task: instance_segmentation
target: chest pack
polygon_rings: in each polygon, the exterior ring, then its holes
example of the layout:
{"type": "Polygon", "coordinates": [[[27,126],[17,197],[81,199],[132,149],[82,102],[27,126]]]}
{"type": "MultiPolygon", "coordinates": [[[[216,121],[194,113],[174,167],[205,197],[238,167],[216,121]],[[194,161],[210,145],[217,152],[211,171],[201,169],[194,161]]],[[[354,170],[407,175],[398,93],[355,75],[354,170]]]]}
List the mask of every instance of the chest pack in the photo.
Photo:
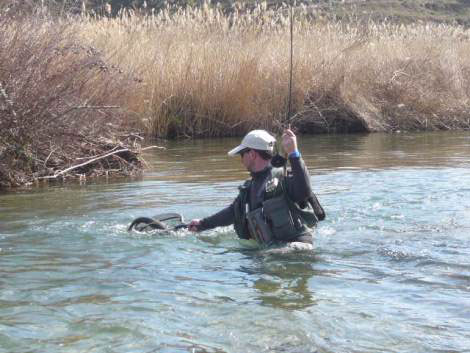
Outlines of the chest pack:
{"type": "Polygon", "coordinates": [[[246,182],[240,190],[239,200],[242,204],[241,221],[242,224],[237,227],[237,220],[234,227],[241,238],[253,238],[262,244],[269,244],[275,241],[289,241],[303,235],[310,234],[311,230],[319,220],[310,201],[301,207],[290,199],[287,190],[287,182],[282,169],[273,169],[271,177],[266,183],[264,195],[264,200],[261,207],[250,211],[248,205],[248,192],[250,185],[250,181],[246,182]],[[239,233],[247,230],[249,234],[241,234],[239,233]]]}

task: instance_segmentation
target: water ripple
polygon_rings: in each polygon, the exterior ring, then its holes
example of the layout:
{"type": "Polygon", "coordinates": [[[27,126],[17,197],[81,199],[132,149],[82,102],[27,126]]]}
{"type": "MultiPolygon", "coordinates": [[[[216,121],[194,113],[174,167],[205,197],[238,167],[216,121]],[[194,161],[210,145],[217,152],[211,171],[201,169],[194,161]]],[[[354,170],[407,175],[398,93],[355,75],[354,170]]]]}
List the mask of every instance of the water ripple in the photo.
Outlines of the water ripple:
{"type": "Polygon", "coordinates": [[[74,187],[65,185],[36,191],[2,194],[0,199],[0,351],[12,353],[32,351],[43,352],[293,352],[411,352],[415,353],[466,352],[470,344],[470,237],[470,202],[468,146],[452,134],[444,145],[441,135],[378,136],[318,136],[303,148],[303,154],[310,168],[313,186],[327,212],[327,218],[316,230],[313,250],[275,254],[249,241],[237,240],[232,226],[197,234],[188,232],[150,233],[127,232],[127,225],[136,217],[168,212],[182,213],[187,220],[208,215],[231,203],[240,181],[248,175],[225,157],[227,146],[216,147],[210,144],[213,156],[208,156],[206,148],[194,151],[194,142],[185,142],[149,160],[160,167],[139,180],[74,187]]]}

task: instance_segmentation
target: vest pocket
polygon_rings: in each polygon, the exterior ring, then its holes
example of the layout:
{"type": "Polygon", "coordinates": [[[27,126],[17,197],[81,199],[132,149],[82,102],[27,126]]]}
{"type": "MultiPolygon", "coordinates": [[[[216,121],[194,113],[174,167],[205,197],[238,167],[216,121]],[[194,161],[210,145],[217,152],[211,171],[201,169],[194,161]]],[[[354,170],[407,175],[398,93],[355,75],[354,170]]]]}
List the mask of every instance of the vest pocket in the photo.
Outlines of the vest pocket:
{"type": "Polygon", "coordinates": [[[263,202],[263,212],[268,222],[271,227],[274,237],[279,240],[289,240],[296,237],[298,235],[299,231],[296,226],[293,219],[286,200],[283,196],[273,198],[269,199],[263,202]]]}

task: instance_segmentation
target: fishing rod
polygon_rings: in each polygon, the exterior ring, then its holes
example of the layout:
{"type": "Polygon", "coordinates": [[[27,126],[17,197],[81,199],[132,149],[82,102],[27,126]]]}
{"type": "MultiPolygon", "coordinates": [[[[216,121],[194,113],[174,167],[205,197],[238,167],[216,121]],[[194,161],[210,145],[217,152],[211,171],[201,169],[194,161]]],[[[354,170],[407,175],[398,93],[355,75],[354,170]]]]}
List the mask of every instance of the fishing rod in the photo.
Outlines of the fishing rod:
{"type": "MultiPolygon", "coordinates": [[[[289,73],[288,100],[286,112],[286,117],[285,122],[287,129],[291,129],[291,111],[292,91],[293,69],[293,9],[292,0],[290,0],[289,5],[290,34],[289,73]]],[[[314,193],[308,199],[312,207],[318,220],[320,221],[325,219],[325,212],[314,193]]],[[[276,167],[283,167],[285,176],[287,173],[287,158],[280,156],[278,152],[273,158],[271,164],[276,167]]]]}
{"type": "Polygon", "coordinates": [[[286,120],[285,118],[287,128],[290,129],[291,121],[291,111],[292,91],[293,69],[293,11],[292,0],[290,0],[289,9],[290,32],[290,39],[289,72],[288,95],[288,102],[286,112],[286,120]]]}
{"type": "MultiPolygon", "coordinates": [[[[287,103],[286,114],[284,124],[281,123],[281,130],[282,128],[283,124],[285,128],[290,129],[291,127],[291,116],[292,94],[293,68],[293,9],[292,0],[290,0],[289,5],[289,30],[290,34],[289,55],[289,69],[288,90],[287,103]]],[[[270,163],[276,168],[283,167],[286,173],[287,158],[281,156],[277,147],[276,148],[277,150],[270,163]]]]}

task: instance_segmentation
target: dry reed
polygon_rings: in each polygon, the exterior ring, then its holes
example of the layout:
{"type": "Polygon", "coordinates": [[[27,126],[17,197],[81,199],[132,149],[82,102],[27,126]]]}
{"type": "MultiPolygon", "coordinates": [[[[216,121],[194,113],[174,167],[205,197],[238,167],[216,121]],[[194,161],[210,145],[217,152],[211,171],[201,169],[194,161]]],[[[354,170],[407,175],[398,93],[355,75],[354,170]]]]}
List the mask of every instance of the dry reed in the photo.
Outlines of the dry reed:
{"type": "MultiPolygon", "coordinates": [[[[139,116],[148,133],[164,137],[237,135],[257,126],[276,130],[285,115],[289,66],[289,24],[287,8],[268,9],[264,3],[252,9],[235,9],[227,16],[219,7],[207,5],[200,8],[166,8],[158,13],[123,12],[116,18],[83,17],[73,22],[74,29],[83,41],[100,49],[108,59],[142,78],[144,83],[134,92],[129,111],[139,116]]],[[[397,25],[385,23],[334,22],[313,18],[308,8],[297,8],[294,26],[293,104],[295,115],[293,122],[303,132],[422,130],[469,128],[470,43],[468,30],[454,26],[431,24],[397,25]]]]}

